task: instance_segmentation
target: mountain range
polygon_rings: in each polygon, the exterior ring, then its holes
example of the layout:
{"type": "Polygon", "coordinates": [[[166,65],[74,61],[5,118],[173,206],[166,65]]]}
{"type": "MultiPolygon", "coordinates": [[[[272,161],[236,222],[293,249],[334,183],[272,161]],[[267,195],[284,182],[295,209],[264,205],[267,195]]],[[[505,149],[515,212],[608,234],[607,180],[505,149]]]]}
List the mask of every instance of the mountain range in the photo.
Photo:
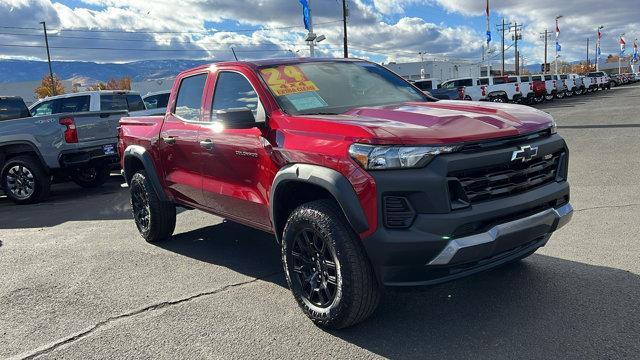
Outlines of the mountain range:
{"type": "MultiPolygon", "coordinates": [[[[53,72],[63,80],[72,79],[80,79],[84,83],[94,83],[98,81],[108,81],[109,79],[129,76],[135,81],[166,78],[175,76],[181,71],[211,62],[206,60],[175,60],[149,60],[124,63],[102,63],[75,61],[52,61],[53,72]]],[[[8,83],[32,81],[38,81],[48,73],[48,65],[46,61],[21,60],[6,59],[0,61],[0,83],[8,83]]]]}

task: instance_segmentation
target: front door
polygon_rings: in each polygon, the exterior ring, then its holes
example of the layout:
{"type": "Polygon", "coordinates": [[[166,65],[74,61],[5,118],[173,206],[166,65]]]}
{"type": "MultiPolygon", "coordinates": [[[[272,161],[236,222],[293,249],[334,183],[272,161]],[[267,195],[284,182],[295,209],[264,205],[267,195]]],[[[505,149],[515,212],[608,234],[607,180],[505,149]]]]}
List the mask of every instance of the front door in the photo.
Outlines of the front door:
{"type": "Polygon", "coordinates": [[[257,119],[265,119],[264,110],[252,85],[244,75],[238,72],[220,71],[217,75],[212,101],[210,105],[210,126],[202,126],[198,141],[211,144],[210,149],[203,149],[202,163],[203,171],[203,194],[207,206],[224,217],[227,213],[233,218],[264,228],[270,228],[267,186],[263,183],[270,168],[269,143],[262,137],[262,131],[255,127],[247,129],[220,129],[216,120],[216,112],[220,110],[244,108],[249,108],[257,119]]]}
{"type": "Polygon", "coordinates": [[[202,73],[186,77],[181,80],[175,105],[172,111],[167,114],[160,134],[159,145],[161,159],[165,173],[164,177],[165,185],[174,198],[180,202],[193,205],[199,205],[203,204],[202,189],[201,164],[199,160],[201,149],[198,139],[199,130],[202,124],[202,116],[201,112],[203,96],[208,73],[202,73]]]}

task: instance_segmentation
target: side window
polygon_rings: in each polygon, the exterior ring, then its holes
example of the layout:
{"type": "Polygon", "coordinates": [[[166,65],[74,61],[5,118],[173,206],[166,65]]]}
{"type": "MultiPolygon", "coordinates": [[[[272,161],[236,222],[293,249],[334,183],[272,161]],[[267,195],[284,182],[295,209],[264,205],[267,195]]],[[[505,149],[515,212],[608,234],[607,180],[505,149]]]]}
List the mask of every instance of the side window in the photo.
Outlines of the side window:
{"type": "Polygon", "coordinates": [[[471,79],[463,79],[459,81],[457,85],[459,87],[468,87],[473,86],[473,80],[471,79]]]}
{"type": "Polygon", "coordinates": [[[248,80],[241,74],[234,72],[226,72],[222,71],[218,76],[213,97],[212,110],[212,117],[215,116],[216,110],[247,108],[253,112],[255,118],[258,119],[259,98],[256,92],[248,80]]]}
{"type": "Polygon", "coordinates": [[[456,86],[455,85],[453,81],[448,81],[450,82],[444,82],[441,86],[441,88],[448,89],[452,89],[456,86]]]}
{"type": "Polygon", "coordinates": [[[39,104],[32,109],[32,112],[33,116],[38,116],[49,115],[53,114],[53,101],[47,101],[39,104]]]}
{"type": "Polygon", "coordinates": [[[202,98],[204,89],[208,73],[205,73],[184,78],[181,82],[178,92],[174,113],[177,116],[185,120],[192,121],[200,121],[202,98]]]}
{"type": "Polygon", "coordinates": [[[145,105],[147,109],[151,109],[164,108],[167,106],[169,95],[168,93],[164,93],[162,94],[155,95],[149,96],[144,98],[145,105]]]}
{"type": "Polygon", "coordinates": [[[479,85],[489,85],[489,79],[487,78],[480,78],[478,81],[479,85]]]}
{"type": "Polygon", "coordinates": [[[495,77],[497,78],[493,78],[493,83],[496,84],[504,84],[506,83],[506,79],[503,77],[495,77]]]}
{"type": "Polygon", "coordinates": [[[76,96],[65,98],[59,99],[59,107],[57,110],[58,113],[67,113],[88,112],[90,109],[90,95],[84,96],[76,96]]]}
{"type": "Polygon", "coordinates": [[[128,111],[139,111],[144,110],[146,109],[143,101],[140,95],[134,94],[130,94],[126,96],[126,98],[128,106],[128,111]]]}
{"type": "Polygon", "coordinates": [[[518,78],[516,77],[508,77],[507,82],[510,83],[516,83],[518,82],[518,78]]]}

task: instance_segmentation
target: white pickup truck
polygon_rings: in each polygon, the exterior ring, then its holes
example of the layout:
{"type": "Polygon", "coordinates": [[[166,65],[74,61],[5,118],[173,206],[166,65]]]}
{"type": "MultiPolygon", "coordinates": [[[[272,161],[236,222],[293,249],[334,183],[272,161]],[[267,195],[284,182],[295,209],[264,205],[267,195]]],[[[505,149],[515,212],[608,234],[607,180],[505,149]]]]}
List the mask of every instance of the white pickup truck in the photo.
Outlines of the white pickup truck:
{"type": "Polygon", "coordinates": [[[573,92],[574,95],[581,95],[586,94],[588,88],[590,84],[590,82],[589,82],[585,84],[585,79],[589,79],[585,77],[578,74],[572,73],[574,74],[568,74],[568,77],[573,81],[575,86],[573,92]]]}
{"type": "Polygon", "coordinates": [[[606,73],[602,71],[597,71],[599,72],[592,72],[587,75],[588,77],[595,78],[597,83],[597,88],[604,90],[605,89],[610,89],[611,87],[610,78],[606,73]]]}
{"type": "Polygon", "coordinates": [[[511,102],[519,102],[522,98],[522,93],[520,87],[520,83],[515,79],[510,79],[506,76],[502,77],[487,77],[473,78],[473,77],[454,79],[442,83],[441,88],[446,89],[459,89],[464,95],[464,99],[475,101],[489,101],[502,103],[511,102]]]}
{"type": "Polygon", "coordinates": [[[570,77],[569,74],[561,74],[559,75],[558,76],[560,81],[563,85],[565,90],[565,96],[567,97],[571,97],[575,94],[576,84],[574,78],[570,77]]]}

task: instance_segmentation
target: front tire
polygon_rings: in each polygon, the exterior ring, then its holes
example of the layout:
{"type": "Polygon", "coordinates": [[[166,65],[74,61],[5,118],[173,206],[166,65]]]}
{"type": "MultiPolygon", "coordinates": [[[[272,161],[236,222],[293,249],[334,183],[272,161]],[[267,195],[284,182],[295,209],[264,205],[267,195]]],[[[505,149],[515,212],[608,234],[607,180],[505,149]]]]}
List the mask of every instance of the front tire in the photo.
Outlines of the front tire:
{"type": "Polygon", "coordinates": [[[25,204],[31,204],[43,201],[49,196],[51,179],[39,161],[35,158],[31,156],[26,155],[12,158],[7,161],[1,171],[1,185],[7,197],[15,203],[20,205],[25,204]]]}
{"type": "Polygon", "coordinates": [[[364,320],[372,314],[378,305],[381,291],[372,267],[356,234],[348,225],[342,213],[332,200],[320,200],[301,205],[293,211],[285,226],[282,243],[282,257],[286,278],[294,297],[303,311],[316,325],[327,328],[338,329],[351,326],[364,320]]]}
{"type": "Polygon", "coordinates": [[[500,96],[494,96],[490,98],[491,103],[492,102],[499,103],[507,103],[508,101],[506,97],[500,96]]]}
{"type": "Polygon", "coordinates": [[[548,101],[553,101],[555,97],[555,94],[554,93],[550,93],[550,94],[545,95],[545,100],[548,101]]]}
{"type": "Polygon", "coordinates": [[[563,99],[565,96],[565,92],[563,91],[559,92],[558,91],[555,95],[556,98],[559,99],[563,99]]]}
{"type": "Polygon", "coordinates": [[[176,212],[175,205],[171,203],[161,201],[151,183],[145,171],[139,171],[133,175],[130,183],[131,201],[131,205],[134,218],[137,227],[140,233],[145,240],[150,243],[164,240],[172,236],[175,229],[176,221],[176,212]]]}

